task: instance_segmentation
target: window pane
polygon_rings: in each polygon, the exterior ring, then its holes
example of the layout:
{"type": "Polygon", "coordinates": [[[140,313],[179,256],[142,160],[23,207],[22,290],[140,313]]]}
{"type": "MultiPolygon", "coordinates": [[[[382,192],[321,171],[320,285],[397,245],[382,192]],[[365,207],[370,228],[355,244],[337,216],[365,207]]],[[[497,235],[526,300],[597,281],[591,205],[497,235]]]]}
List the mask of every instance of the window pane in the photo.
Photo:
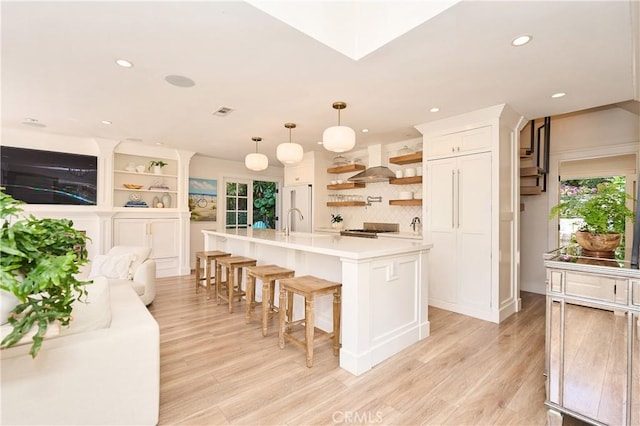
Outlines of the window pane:
{"type": "Polygon", "coordinates": [[[239,212],[238,215],[238,224],[241,225],[246,225],[247,223],[247,213],[245,212],[239,212]]]}
{"type": "Polygon", "coordinates": [[[247,198],[238,198],[238,210],[242,210],[247,211],[247,198]]]}
{"type": "Polygon", "coordinates": [[[241,196],[247,196],[247,184],[238,183],[238,195],[241,196]]]}
{"type": "Polygon", "coordinates": [[[237,184],[235,183],[227,183],[227,195],[236,195],[237,191],[237,184]]]}
{"type": "Polygon", "coordinates": [[[227,198],[227,205],[226,209],[229,210],[236,210],[236,198],[227,198]]]}
{"type": "Polygon", "coordinates": [[[236,213],[234,212],[227,212],[226,217],[227,217],[226,224],[229,225],[235,225],[236,223],[236,213]]]}

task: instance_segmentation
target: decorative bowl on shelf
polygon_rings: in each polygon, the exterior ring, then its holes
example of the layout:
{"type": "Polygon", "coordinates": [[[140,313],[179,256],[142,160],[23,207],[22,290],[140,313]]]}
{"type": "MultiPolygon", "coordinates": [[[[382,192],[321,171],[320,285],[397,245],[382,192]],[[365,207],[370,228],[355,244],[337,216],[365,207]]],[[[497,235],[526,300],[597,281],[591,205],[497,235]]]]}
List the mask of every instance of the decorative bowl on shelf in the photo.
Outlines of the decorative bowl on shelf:
{"type": "Polygon", "coordinates": [[[140,189],[144,186],[143,185],[139,185],[135,184],[126,183],[122,185],[128,189],[140,189]]]}
{"type": "Polygon", "coordinates": [[[338,167],[343,166],[349,164],[349,162],[346,157],[340,155],[333,158],[333,167],[338,167]]]}

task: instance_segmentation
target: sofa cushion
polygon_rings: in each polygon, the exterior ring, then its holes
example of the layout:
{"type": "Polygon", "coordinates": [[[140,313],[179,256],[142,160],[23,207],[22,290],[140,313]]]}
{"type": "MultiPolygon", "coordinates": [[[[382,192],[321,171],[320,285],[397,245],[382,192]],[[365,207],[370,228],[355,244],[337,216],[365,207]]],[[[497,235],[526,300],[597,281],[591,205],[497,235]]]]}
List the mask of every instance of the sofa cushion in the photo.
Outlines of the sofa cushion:
{"type": "MultiPolygon", "coordinates": [[[[92,284],[86,286],[88,293],[83,299],[86,303],[77,300],[72,303],[72,319],[67,327],[61,326],[59,322],[55,322],[50,324],[44,337],[45,340],[50,338],[105,328],[109,327],[111,320],[110,292],[109,283],[105,277],[97,277],[92,284]]],[[[22,337],[14,346],[34,343],[32,338],[37,330],[37,323],[29,332],[22,337]]],[[[5,324],[0,327],[0,338],[4,339],[14,328],[9,324],[5,324]]]]}
{"type": "Polygon", "coordinates": [[[128,279],[133,279],[133,274],[136,269],[150,256],[151,251],[151,247],[137,246],[113,246],[106,255],[118,256],[116,255],[132,254],[134,258],[130,267],[130,273],[128,279]]]}
{"type": "Polygon", "coordinates": [[[101,276],[112,279],[127,279],[131,276],[130,269],[135,257],[135,254],[127,253],[129,254],[113,255],[97,255],[93,258],[92,263],[91,271],[89,275],[89,279],[101,276]]]}
{"type": "Polygon", "coordinates": [[[72,319],[68,327],[62,327],[60,331],[60,336],[100,329],[109,327],[111,323],[111,303],[110,288],[108,280],[104,277],[98,277],[93,280],[93,283],[86,286],[88,293],[81,301],[77,300],[73,302],[72,315],[72,319]]]}

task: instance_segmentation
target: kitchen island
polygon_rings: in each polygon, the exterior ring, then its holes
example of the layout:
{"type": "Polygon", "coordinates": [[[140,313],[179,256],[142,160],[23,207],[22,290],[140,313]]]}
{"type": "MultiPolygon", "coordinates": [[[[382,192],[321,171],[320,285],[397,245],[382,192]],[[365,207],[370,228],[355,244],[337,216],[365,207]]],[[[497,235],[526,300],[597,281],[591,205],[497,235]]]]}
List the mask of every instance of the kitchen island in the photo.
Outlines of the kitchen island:
{"type": "MultiPolygon", "coordinates": [[[[429,335],[428,307],[427,256],[431,245],[422,241],[406,240],[371,239],[316,233],[292,233],[288,236],[279,231],[259,229],[231,229],[226,231],[204,230],[205,250],[220,250],[257,259],[258,265],[274,264],[295,270],[296,276],[312,275],[329,280],[342,283],[342,310],[340,367],[356,375],[360,375],[379,363],[429,335]]],[[[324,330],[330,330],[332,326],[332,298],[316,300],[316,326],[324,330]]],[[[297,298],[294,302],[294,319],[303,317],[303,302],[297,298]]],[[[258,285],[258,300],[262,296],[258,285]]]]}

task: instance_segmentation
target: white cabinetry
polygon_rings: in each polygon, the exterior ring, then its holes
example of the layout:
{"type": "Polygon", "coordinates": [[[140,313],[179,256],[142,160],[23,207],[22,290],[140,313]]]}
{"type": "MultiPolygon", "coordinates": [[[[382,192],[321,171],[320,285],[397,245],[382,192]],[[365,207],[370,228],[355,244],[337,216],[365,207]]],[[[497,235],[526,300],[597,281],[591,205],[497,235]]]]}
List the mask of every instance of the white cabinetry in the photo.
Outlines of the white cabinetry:
{"type": "Polygon", "coordinates": [[[449,156],[458,154],[485,151],[491,149],[491,125],[453,133],[433,138],[426,146],[426,153],[428,157],[449,156]]]}
{"type": "Polygon", "coordinates": [[[114,245],[137,246],[145,246],[151,248],[151,252],[150,257],[156,261],[156,272],[158,277],[177,275],[173,272],[179,267],[180,243],[180,218],[150,218],[114,218],[114,245]]]}
{"type": "Polygon", "coordinates": [[[284,169],[284,186],[292,186],[304,184],[314,184],[314,163],[312,157],[304,157],[302,162],[296,165],[286,166],[284,169]]]}
{"type": "Polygon", "coordinates": [[[430,297],[431,301],[439,301],[451,310],[454,305],[489,313],[491,309],[491,159],[490,152],[436,160],[429,163],[427,184],[428,205],[433,206],[429,221],[430,232],[434,248],[431,259],[438,270],[431,287],[430,297]]]}
{"type": "Polygon", "coordinates": [[[519,309],[519,293],[517,275],[517,192],[518,136],[521,117],[505,105],[501,105],[415,127],[423,133],[426,160],[426,206],[422,207],[425,220],[424,238],[433,243],[430,258],[429,281],[429,305],[498,323],[519,309]]]}

